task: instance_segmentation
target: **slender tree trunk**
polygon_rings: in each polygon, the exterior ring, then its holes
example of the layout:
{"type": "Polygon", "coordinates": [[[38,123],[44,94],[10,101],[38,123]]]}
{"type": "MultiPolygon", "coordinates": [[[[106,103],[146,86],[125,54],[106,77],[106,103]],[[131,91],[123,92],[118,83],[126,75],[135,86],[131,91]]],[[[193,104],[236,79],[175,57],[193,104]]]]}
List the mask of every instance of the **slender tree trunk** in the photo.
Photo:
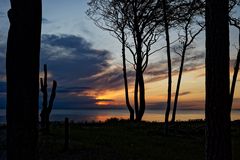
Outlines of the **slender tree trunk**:
{"type": "Polygon", "coordinates": [[[139,86],[140,96],[139,94],[140,99],[140,103],[139,116],[139,120],[141,121],[145,111],[145,90],[144,81],[143,74],[144,73],[140,72],[139,79],[139,86]]]}
{"type": "Polygon", "coordinates": [[[237,56],[236,63],[234,67],[234,72],[232,82],[230,94],[230,106],[232,109],[232,105],[234,96],[235,87],[237,79],[239,69],[240,59],[240,28],[239,31],[239,47],[237,56]]]}
{"type": "Polygon", "coordinates": [[[125,38],[124,31],[122,31],[122,50],[123,66],[123,76],[124,80],[125,94],[125,98],[126,104],[130,114],[130,121],[134,121],[134,111],[131,105],[129,100],[128,89],[128,84],[127,77],[126,66],[125,45],[125,38]]]}
{"type": "Polygon", "coordinates": [[[182,75],[184,63],[186,50],[186,47],[184,46],[182,53],[180,68],[179,73],[177,84],[175,96],[173,109],[172,118],[171,122],[174,123],[175,121],[177,107],[178,99],[180,88],[182,75]]]}
{"type": "Polygon", "coordinates": [[[228,0],[207,0],[206,3],[206,104],[205,108],[206,124],[206,160],[232,160],[231,140],[231,136],[230,132],[231,124],[230,116],[231,108],[229,104],[230,99],[229,86],[229,35],[228,12],[228,0]]]}
{"type": "Polygon", "coordinates": [[[165,133],[168,134],[169,119],[169,115],[171,107],[171,94],[172,80],[172,76],[171,71],[172,73],[171,66],[171,62],[170,45],[170,41],[169,30],[169,26],[167,16],[167,11],[166,0],[163,0],[163,5],[164,19],[166,39],[167,47],[167,53],[168,69],[168,90],[167,105],[165,115],[165,133]]]}
{"type": "Polygon", "coordinates": [[[136,119],[135,117],[136,121],[139,121],[139,116],[138,101],[138,82],[139,84],[138,80],[139,81],[137,70],[136,73],[135,82],[134,95],[134,99],[135,111],[136,119]]]}
{"type": "Polygon", "coordinates": [[[142,62],[141,53],[141,38],[138,37],[138,46],[136,48],[137,58],[136,71],[135,88],[135,92],[134,97],[135,105],[136,119],[137,121],[141,121],[141,117],[142,118],[140,114],[141,107],[142,103],[141,105],[142,99],[141,101],[142,96],[141,98],[142,95],[139,83],[140,83],[141,79],[142,62]],[[139,93],[138,91],[139,89],[139,93]]]}
{"type": "Polygon", "coordinates": [[[40,47],[41,25],[41,0],[25,0],[21,1],[17,0],[11,0],[11,8],[8,13],[10,23],[10,27],[8,37],[6,59],[7,87],[7,160],[21,160],[26,159],[33,160],[37,159],[37,145],[38,133],[37,129],[38,121],[38,107],[39,85],[39,59],[40,47]]]}

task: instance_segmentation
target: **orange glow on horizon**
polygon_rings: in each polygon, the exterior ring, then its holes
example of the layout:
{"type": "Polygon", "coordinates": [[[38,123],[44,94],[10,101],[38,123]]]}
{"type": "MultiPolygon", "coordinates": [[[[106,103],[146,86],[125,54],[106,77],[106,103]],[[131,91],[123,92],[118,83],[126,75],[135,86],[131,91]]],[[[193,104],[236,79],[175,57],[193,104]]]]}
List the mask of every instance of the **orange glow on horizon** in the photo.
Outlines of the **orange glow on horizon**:
{"type": "MultiPolygon", "coordinates": [[[[102,106],[106,106],[111,105],[111,102],[107,101],[100,100],[96,102],[96,105],[102,106]]],[[[97,98],[96,100],[98,100],[97,98]]]]}
{"type": "MultiPolygon", "coordinates": [[[[204,108],[205,94],[205,68],[203,67],[196,70],[183,72],[179,96],[179,104],[187,104],[197,109],[204,108]]],[[[94,97],[96,100],[96,105],[103,106],[117,107],[122,106],[126,106],[125,99],[125,92],[123,87],[119,89],[111,90],[91,90],[84,94],[94,97]]],[[[167,78],[162,80],[145,83],[145,99],[147,104],[158,104],[161,102],[167,102],[167,92],[168,82],[167,78]]],[[[239,91],[238,86],[239,80],[236,85],[233,108],[237,109],[238,107],[240,110],[240,89],[239,91]]],[[[172,81],[172,103],[173,103],[175,95],[176,86],[178,74],[173,76],[172,81]]],[[[134,97],[134,84],[129,82],[129,96],[130,102],[134,107],[133,95],[134,97]]]]}

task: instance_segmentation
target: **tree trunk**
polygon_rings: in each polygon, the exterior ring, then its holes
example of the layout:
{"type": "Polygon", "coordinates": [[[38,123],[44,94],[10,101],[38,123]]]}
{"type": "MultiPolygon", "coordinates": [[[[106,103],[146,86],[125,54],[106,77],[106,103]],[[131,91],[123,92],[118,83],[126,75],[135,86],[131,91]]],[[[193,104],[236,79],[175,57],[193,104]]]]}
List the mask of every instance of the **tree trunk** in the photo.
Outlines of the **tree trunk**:
{"type": "Polygon", "coordinates": [[[230,132],[231,124],[230,116],[231,108],[229,104],[230,97],[229,90],[229,35],[228,12],[228,1],[224,0],[207,0],[206,3],[206,104],[205,108],[206,124],[206,160],[232,160],[231,140],[231,136],[230,132]]]}
{"type": "MultiPolygon", "coordinates": [[[[139,84],[140,79],[141,75],[142,66],[141,51],[142,47],[141,49],[141,39],[139,35],[137,39],[138,44],[136,48],[137,59],[136,68],[136,72],[135,87],[134,98],[135,104],[136,120],[137,121],[141,121],[141,118],[139,113],[140,113],[141,106],[140,97],[141,91],[139,87],[140,87],[139,84]],[[139,89],[139,93],[138,91],[139,89]]],[[[138,31],[137,33],[139,33],[138,31]]]]}
{"type": "Polygon", "coordinates": [[[53,81],[51,95],[49,101],[48,108],[47,106],[46,121],[46,130],[48,134],[50,130],[50,119],[49,121],[50,117],[50,114],[52,110],[55,97],[56,97],[56,93],[57,83],[54,79],[53,81]]]}
{"type": "Polygon", "coordinates": [[[39,58],[40,48],[41,26],[41,0],[25,0],[21,1],[17,0],[11,0],[11,8],[8,13],[10,23],[10,27],[8,37],[6,59],[7,89],[7,156],[8,160],[16,160],[29,159],[33,160],[37,159],[37,145],[38,133],[37,129],[38,123],[38,107],[39,85],[39,58]]]}
{"type": "Polygon", "coordinates": [[[134,95],[134,99],[135,111],[136,119],[135,117],[136,121],[139,121],[139,116],[138,101],[138,82],[139,84],[138,80],[139,81],[137,70],[136,73],[135,82],[134,95]]]}
{"type": "Polygon", "coordinates": [[[232,105],[234,96],[235,87],[237,79],[239,69],[240,59],[240,28],[239,31],[239,47],[237,56],[236,63],[234,67],[234,72],[232,82],[230,94],[230,106],[232,109],[232,105]]]}
{"type": "Polygon", "coordinates": [[[43,97],[42,105],[42,109],[40,114],[41,120],[41,129],[44,129],[42,130],[46,129],[47,117],[47,112],[48,98],[47,83],[47,66],[48,65],[44,64],[44,78],[41,78],[40,81],[41,91],[43,95],[42,97],[43,97]]]}
{"type": "Polygon", "coordinates": [[[141,121],[145,111],[145,90],[144,81],[143,74],[144,73],[140,72],[139,79],[139,91],[140,103],[139,116],[139,120],[141,121]]]}
{"type": "Polygon", "coordinates": [[[165,115],[165,134],[168,134],[169,119],[169,115],[171,107],[171,92],[172,82],[172,78],[171,71],[172,73],[171,66],[171,62],[170,47],[170,43],[169,30],[169,26],[167,16],[167,7],[166,0],[163,0],[163,7],[164,17],[164,21],[165,27],[164,25],[166,38],[167,48],[167,53],[168,69],[168,90],[167,105],[165,115]]]}
{"type": "Polygon", "coordinates": [[[122,51],[123,67],[123,76],[124,80],[125,94],[125,98],[126,104],[130,114],[130,121],[134,121],[134,111],[131,105],[129,100],[128,89],[127,73],[126,70],[126,63],[125,48],[125,38],[124,31],[122,31],[122,51]]]}
{"type": "Polygon", "coordinates": [[[174,123],[175,121],[177,107],[178,99],[180,88],[182,75],[184,63],[186,50],[186,46],[185,48],[186,44],[183,48],[182,54],[180,67],[178,79],[177,84],[175,96],[173,110],[171,122],[174,123]]]}

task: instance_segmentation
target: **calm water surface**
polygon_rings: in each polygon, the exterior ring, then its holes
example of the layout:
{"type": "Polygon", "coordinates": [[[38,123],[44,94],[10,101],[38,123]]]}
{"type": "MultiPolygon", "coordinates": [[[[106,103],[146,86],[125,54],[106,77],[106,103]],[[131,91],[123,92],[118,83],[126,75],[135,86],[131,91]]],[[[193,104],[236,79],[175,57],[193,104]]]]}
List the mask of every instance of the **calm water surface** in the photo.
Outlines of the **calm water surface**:
{"type": "MultiPolygon", "coordinates": [[[[63,121],[65,117],[67,117],[75,122],[83,122],[102,121],[102,122],[110,118],[114,118],[127,119],[129,118],[129,113],[127,110],[123,109],[54,109],[52,112],[50,117],[51,121],[63,121]]],[[[177,110],[176,120],[187,121],[187,120],[196,119],[204,119],[204,110],[179,110],[178,112],[177,110]]],[[[165,111],[163,110],[152,109],[150,110],[146,110],[144,116],[143,115],[143,120],[148,121],[153,121],[162,122],[164,121],[164,117],[165,111]]],[[[0,123],[6,123],[6,113],[5,109],[0,109],[0,123]]],[[[233,110],[231,116],[233,121],[234,120],[240,119],[240,110],[233,110]]]]}

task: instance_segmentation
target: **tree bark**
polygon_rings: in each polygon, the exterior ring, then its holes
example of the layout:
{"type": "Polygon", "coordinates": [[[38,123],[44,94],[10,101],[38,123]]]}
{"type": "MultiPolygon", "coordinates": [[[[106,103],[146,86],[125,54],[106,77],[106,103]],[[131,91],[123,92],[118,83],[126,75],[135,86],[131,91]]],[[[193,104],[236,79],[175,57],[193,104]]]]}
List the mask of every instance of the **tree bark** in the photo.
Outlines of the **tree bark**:
{"type": "Polygon", "coordinates": [[[224,0],[207,0],[206,3],[206,104],[205,108],[206,128],[206,160],[232,160],[231,140],[231,136],[230,132],[231,124],[230,116],[231,108],[229,104],[230,99],[229,88],[229,35],[228,12],[228,1],[224,0]]]}
{"type": "Polygon", "coordinates": [[[129,100],[128,89],[127,73],[126,68],[126,61],[125,46],[125,38],[124,29],[122,32],[122,52],[123,68],[123,76],[124,80],[125,94],[125,98],[126,104],[130,114],[130,121],[134,121],[134,111],[131,105],[129,100]]]}
{"type": "Polygon", "coordinates": [[[7,156],[8,160],[16,160],[29,159],[33,160],[37,159],[37,145],[38,133],[37,129],[38,123],[38,107],[39,85],[39,58],[40,48],[41,26],[41,0],[25,0],[21,1],[17,0],[11,0],[11,8],[8,12],[8,14],[10,25],[8,36],[6,59],[7,89],[7,156]]]}
{"type": "Polygon", "coordinates": [[[167,16],[167,9],[166,2],[167,4],[166,0],[163,0],[164,23],[165,27],[164,25],[166,38],[167,48],[167,53],[168,69],[168,90],[167,105],[165,115],[165,134],[168,134],[169,119],[169,115],[171,107],[171,94],[172,80],[172,76],[171,72],[172,72],[171,66],[171,62],[170,45],[169,28],[169,26],[167,16]]]}

